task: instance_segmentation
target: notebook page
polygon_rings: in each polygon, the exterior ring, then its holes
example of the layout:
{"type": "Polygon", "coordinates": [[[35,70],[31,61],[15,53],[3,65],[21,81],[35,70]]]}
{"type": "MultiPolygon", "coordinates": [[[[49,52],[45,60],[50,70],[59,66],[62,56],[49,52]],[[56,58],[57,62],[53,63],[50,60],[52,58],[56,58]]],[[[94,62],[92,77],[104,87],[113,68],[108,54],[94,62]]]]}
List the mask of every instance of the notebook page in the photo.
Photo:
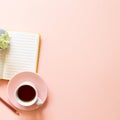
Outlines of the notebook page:
{"type": "Polygon", "coordinates": [[[3,71],[4,65],[5,55],[5,51],[4,50],[0,50],[0,80],[3,76],[3,71]]]}
{"type": "Polygon", "coordinates": [[[12,79],[10,78],[16,74],[16,73],[25,71],[29,71],[36,72],[36,67],[38,54],[39,35],[37,34],[24,33],[18,32],[9,32],[9,34],[11,38],[10,43],[10,47],[8,53],[7,52],[5,62],[3,75],[4,79],[12,79]]]}

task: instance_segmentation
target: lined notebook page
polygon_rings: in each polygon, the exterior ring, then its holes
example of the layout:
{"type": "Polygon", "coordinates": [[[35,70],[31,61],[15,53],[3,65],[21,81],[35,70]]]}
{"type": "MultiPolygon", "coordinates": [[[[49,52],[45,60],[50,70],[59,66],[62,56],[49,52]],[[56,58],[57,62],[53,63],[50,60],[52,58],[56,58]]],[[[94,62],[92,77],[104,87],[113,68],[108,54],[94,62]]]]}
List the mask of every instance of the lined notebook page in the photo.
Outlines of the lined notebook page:
{"type": "Polygon", "coordinates": [[[37,34],[24,33],[18,32],[9,32],[10,38],[11,36],[10,47],[7,52],[8,52],[5,57],[5,60],[3,76],[4,79],[11,79],[11,77],[13,77],[16,73],[24,71],[29,71],[36,72],[37,63],[39,46],[39,35],[37,34]]]}
{"type": "Polygon", "coordinates": [[[0,50],[0,79],[3,78],[3,73],[4,65],[5,53],[3,50],[0,50]]]}

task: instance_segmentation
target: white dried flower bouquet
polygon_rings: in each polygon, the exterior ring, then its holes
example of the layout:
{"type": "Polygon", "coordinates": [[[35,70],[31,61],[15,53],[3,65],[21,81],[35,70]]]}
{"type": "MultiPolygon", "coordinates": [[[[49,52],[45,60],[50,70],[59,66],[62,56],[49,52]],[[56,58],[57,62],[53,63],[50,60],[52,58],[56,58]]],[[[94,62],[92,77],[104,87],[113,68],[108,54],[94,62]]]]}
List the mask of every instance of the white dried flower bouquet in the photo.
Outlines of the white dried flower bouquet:
{"type": "Polygon", "coordinates": [[[5,49],[9,47],[10,43],[10,38],[8,34],[5,30],[1,29],[0,30],[0,49],[5,49]]]}

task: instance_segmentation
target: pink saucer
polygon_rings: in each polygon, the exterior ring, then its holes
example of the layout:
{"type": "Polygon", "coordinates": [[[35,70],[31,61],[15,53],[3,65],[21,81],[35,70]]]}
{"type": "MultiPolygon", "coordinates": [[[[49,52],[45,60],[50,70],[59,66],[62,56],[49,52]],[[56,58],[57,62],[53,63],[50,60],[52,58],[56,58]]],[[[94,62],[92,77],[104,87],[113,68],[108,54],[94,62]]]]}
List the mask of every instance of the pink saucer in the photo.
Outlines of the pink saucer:
{"type": "Polygon", "coordinates": [[[41,78],[39,75],[39,74],[31,72],[22,72],[17,74],[9,81],[7,91],[8,89],[8,98],[11,103],[17,108],[21,110],[24,110],[28,111],[36,109],[40,107],[42,105],[34,105],[27,107],[21,106],[23,105],[18,104],[15,98],[15,94],[14,94],[17,87],[18,86],[22,83],[25,82],[32,82],[38,91],[38,95],[39,97],[42,101],[44,103],[47,97],[47,87],[45,83],[41,78]]]}

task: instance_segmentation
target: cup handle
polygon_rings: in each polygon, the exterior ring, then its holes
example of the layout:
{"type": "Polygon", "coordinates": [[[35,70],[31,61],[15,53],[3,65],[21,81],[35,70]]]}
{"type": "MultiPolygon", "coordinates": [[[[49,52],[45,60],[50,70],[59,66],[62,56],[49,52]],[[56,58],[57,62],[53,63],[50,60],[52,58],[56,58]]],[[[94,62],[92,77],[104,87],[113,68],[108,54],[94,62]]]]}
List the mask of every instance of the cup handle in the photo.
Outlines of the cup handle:
{"type": "Polygon", "coordinates": [[[39,97],[36,103],[38,105],[42,105],[43,103],[43,102],[39,97]]]}

